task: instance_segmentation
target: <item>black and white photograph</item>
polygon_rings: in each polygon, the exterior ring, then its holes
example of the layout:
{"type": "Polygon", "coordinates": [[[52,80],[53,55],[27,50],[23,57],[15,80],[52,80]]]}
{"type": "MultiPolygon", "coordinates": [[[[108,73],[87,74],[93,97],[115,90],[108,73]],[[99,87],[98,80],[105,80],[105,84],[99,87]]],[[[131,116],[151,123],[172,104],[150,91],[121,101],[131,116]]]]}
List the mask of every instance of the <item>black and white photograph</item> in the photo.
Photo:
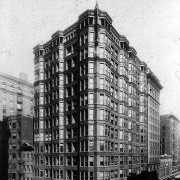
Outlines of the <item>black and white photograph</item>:
{"type": "Polygon", "coordinates": [[[180,180],[180,0],[32,0],[0,0],[0,180],[180,180]]]}

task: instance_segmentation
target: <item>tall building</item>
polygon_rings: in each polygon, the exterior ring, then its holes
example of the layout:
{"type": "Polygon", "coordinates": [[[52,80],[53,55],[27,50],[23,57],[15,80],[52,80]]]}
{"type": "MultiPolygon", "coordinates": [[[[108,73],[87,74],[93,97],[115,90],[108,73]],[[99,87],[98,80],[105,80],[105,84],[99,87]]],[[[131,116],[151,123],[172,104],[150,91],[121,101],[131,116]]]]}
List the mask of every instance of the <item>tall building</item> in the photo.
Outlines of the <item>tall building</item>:
{"type": "Polygon", "coordinates": [[[35,179],[47,179],[92,180],[115,179],[122,179],[126,177],[131,173],[139,173],[148,168],[148,95],[148,83],[152,83],[154,88],[154,79],[148,75],[150,70],[144,62],[140,61],[134,48],[130,46],[128,41],[125,36],[120,35],[113,26],[111,17],[104,11],[99,10],[98,6],[93,10],[87,10],[79,16],[78,21],[63,31],[58,31],[52,35],[50,40],[44,44],[38,45],[34,48],[35,84],[34,82],[35,94],[34,96],[35,100],[34,136],[35,158],[35,179]]]}
{"type": "Polygon", "coordinates": [[[180,122],[175,116],[171,114],[166,114],[168,115],[162,115],[160,116],[161,122],[160,120],[161,130],[161,147],[160,145],[161,154],[165,154],[172,155],[173,157],[173,165],[177,165],[180,157],[179,156],[179,150],[180,152],[179,145],[179,138],[180,140],[179,132],[180,122]]]}
{"type": "Polygon", "coordinates": [[[33,84],[29,83],[27,80],[26,76],[21,73],[20,76],[22,78],[17,78],[8,74],[0,73],[0,121],[3,121],[3,118],[10,116],[14,116],[20,114],[24,115],[24,116],[28,115],[32,116],[33,114],[33,84]]]}
{"type": "Polygon", "coordinates": [[[33,153],[33,118],[31,117],[27,117],[19,115],[15,116],[11,116],[7,118],[8,125],[10,133],[10,136],[8,142],[9,146],[8,151],[8,179],[11,180],[22,180],[26,179],[33,180],[33,153]]]}
{"type": "Polygon", "coordinates": [[[160,91],[162,88],[162,86],[156,76],[155,76],[151,70],[148,70],[147,76],[148,84],[148,167],[149,171],[157,170],[158,171],[159,170],[160,160],[160,104],[159,99],[160,95],[160,91]]]}

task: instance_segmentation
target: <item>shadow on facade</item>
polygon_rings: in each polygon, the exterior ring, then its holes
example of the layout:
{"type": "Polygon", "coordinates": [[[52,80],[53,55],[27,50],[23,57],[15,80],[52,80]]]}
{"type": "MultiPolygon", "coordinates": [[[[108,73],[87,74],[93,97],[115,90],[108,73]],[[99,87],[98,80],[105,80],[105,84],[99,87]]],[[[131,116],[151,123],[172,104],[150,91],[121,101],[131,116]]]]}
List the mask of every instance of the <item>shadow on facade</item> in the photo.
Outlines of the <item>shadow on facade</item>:
{"type": "Polygon", "coordinates": [[[135,174],[131,174],[131,175],[127,177],[127,180],[159,180],[158,177],[157,171],[147,172],[149,171],[143,171],[142,173],[137,175],[135,174]]]}
{"type": "Polygon", "coordinates": [[[10,136],[10,131],[8,125],[8,123],[6,119],[4,119],[4,120],[0,122],[0,180],[8,180],[8,148],[9,148],[8,144],[8,140],[10,136]]]}

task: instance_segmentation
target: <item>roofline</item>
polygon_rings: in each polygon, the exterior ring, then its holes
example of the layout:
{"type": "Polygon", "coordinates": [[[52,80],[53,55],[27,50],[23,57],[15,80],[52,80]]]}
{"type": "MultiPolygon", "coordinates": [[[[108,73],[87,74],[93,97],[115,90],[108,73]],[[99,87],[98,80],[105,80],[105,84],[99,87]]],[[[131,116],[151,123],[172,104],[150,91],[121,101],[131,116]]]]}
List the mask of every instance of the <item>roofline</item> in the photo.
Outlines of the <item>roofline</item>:
{"type": "Polygon", "coordinates": [[[164,118],[168,119],[172,117],[178,122],[180,122],[180,121],[175,115],[171,114],[163,114],[165,115],[160,115],[160,119],[163,118],[164,118]]]}
{"type": "Polygon", "coordinates": [[[159,88],[160,90],[163,89],[163,86],[161,85],[159,80],[156,76],[151,70],[152,69],[148,68],[147,76],[153,80],[159,88]]]}
{"type": "Polygon", "coordinates": [[[33,88],[34,87],[33,84],[28,81],[24,80],[21,79],[11,75],[4,73],[0,72],[0,76],[1,76],[7,79],[16,81],[18,83],[27,85],[32,87],[33,88]]]}

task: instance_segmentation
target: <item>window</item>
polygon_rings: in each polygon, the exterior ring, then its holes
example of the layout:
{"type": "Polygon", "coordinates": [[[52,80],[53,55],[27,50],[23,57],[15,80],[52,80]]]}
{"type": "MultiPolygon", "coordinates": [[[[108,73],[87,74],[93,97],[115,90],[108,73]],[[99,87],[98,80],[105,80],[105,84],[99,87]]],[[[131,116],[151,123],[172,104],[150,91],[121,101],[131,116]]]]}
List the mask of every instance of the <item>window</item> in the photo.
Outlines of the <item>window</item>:
{"type": "Polygon", "coordinates": [[[16,153],[12,153],[12,159],[16,159],[16,153]]]}
{"type": "Polygon", "coordinates": [[[105,49],[105,57],[109,62],[110,60],[110,56],[111,58],[110,52],[105,49]]]}
{"type": "Polygon", "coordinates": [[[117,152],[118,152],[118,143],[115,143],[114,146],[114,151],[117,152]]]}
{"type": "Polygon", "coordinates": [[[90,102],[87,104],[93,104],[94,100],[94,95],[95,94],[91,93],[89,95],[88,101],[90,102]]]}
{"type": "Polygon", "coordinates": [[[89,136],[93,136],[94,132],[93,134],[93,125],[89,125],[89,136]]]}
{"type": "Polygon", "coordinates": [[[104,156],[100,156],[100,166],[104,166],[104,156]]]}
{"type": "Polygon", "coordinates": [[[104,172],[100,172],[100,180],[104,180],[104,172]]]}
{"type": "Polygon", "coordinates": [[[104,125],[100,125],[99,128],[99,134],[100,136],[104,136],[104,125]]]}
{"type": "MultiPolygon", "coordinates": [[[[104,34],[100,33],[99,35],[99,39],[100,43],[104,43],[104,34]]],[[[102,20],[102,19],[101,18],[101,20],[102,20]]]]}
{"type": "Polygon", "coordinates": [[[121,139],[122,141],[123,137],[123,131],[121,129],[119,132],[119,139],[121,139]]]}
{"type": "Polygon", "coordinates": [[[86,47],[84,50],[84,58],[85,60],[88,56],[88,49],[86,47]]]}
{"type": "Polygon", "coordinates": [[[99,56],[100,58],[104,58],[104,49],[105,48],[101,47],[99,52],[100,52],[99,56]]]}
{"type": "Polygon", "coordinates": [[[87,64],[85,63],[86,64],[82,64],[80,67],[80,75],[82,76],[87,74],[87,64]]]}
{"type": "Polygon", "coordinates": [[[94,19],[95,18],[92,17],[88,18],[89,24],[89,25],[93,25],[94,23],[94,19]]]}
{"type": "Polygon", "coordinates": [[[100,111],[99,118],[100,120],[104,120],[104,111],[105,110],[101,109],[100,109],[99,113],[100,111]]]}
{"type": "Polygon", "coordinates": [[[80,38],[80,46],[84,44],[84,36],[83,34],[80,38]]]}
{"type": "Polygon", "coordinates": [[[43,170],[40,170],[40,177],[43,177],[43,170]]]}
{"type": "Polygon", "coordinates": [[[121,142],[119,146],[120,152],[124,152],[123,144],[121,142]]]}
{"type": "Polygon", "coordinates": [[[89,47],[88,50],[88,56],[92,58],[94,57],[94,51],[93,47],[89,47]]]}
{"type": "Polygon", "coordinates": [[[81,141],[80,144],[80,151],[83,152],[87,151],[88,149],[88,142],[86,141],[81,141]]]}
{"type": "Polygon", "coordinates": [[[94,34],[95,33],[91,32],[89,34],[89,41],[90,43],[94,42],[94,34]]]}
{"type": "Polygon", "coordinates": [[[99,83],[99,87],[100,89],[104,89],[104,79],[102,78],[100,78],[99,83]]]}
{"type": "Polygon", "coordinates": [[[77,166],[77,157],[75,156],[73,156],[72,159],[73,166],[77,166]]]}
{"type": "Polygon", "coordinates": [[[71,67],[71,59],[70,59],[66,61],[66,70],[70,69],[71,67]]]}
{"type": "Polygon", "coordinates": [[[100,102],[99,102],[102,106],[104,103],[104,94],[100,94],[100,102]]]}
{"type": "Polygon", "coordinates": [[[67,156],[67,165],[71,166],[71,162],[72,164],[71,160],[71,156],[67,156]]]}
{"type": "Polygon", "coordinates": [[[88,180],[94,180],[94,176],[93,172],[90,172],[90,179],[88,180]]]}
{"type": "Polygon", "coordinates": [[[104,151],[104,144],[105,146],[104,142],[105,141],[100,141],[100,151],[104,151]]]}
{"type": "Polygon", "coordinates": [[[102,63],[100,63],[99,68],[99,72],[100,74],[104,74],[104,64],[102,63]]]}
{"type": "Polygon", "coordinates": [[[119,119],[119,126],[122,127],[123,127],[123,118],[121,116],[119,119]]]}
{"type": "Polygon", "coordinates": [[[89,151],[93,151],[94,147],[94,142],[93,141],[89,141],[89,151]]]}
{"type": "Polygon", "coordinates": [[[70,45],[66,50],[66,56],[70,55],[72,53],[72,49],[70,45]]]}
{"type": "Polygon", "coordinates": [[[90,78],[89,81],[89,89],[93,89],[94,85],[94,79],[90,78]]]}
{"type": "Polygon", "coordinates": [[[16,123],[12,123],[12,128],[16,128],[16,123]]]}
{"type": "Polygon", "coordinates": [[[114,138],[117,139],[118,139],[118,130],[115,129],[114,132],[114,138]]]}
{"type": "Polygon", "coordinates": [[[132,139],[132,134],[130,133],[128,133],[128,141],[131,141],[132,139]]]}
{"type": "Polygon", "coordinates": [[[12,135],[12,139],[16,139],[17,136],[16,133],[13,132],[12,135]]]}
{"type": "Polygon", "coordinates": [[[120,170],[120,176],[122,179],[123,175],[123,170],[120,170]]]}
{"type": "Polygon", "coordinates": [[[89,64],[88,71],[89,73],[93,73],[93,70],[94,66],[93,62],[89,62],[88,66],[89,64]]]}
{"type": "Polygon", "coordinates": [[[120,156],[120,165],[121,165],[125,164],[123,162],[123,156],[120,156]]]}
{"type": "Polygon", "coordinates": [[[93,166],[93,162],[94,160],[93,156],[90,156],[89,159],[89,166],[93,166]]]}
{"type": "Polygon", "coordinates": [[[88,100],[87,95],[81,95],[80,98],[80,104],[81,106],[86,105],[88,104],[88,100]]]}
{"type": "Polygon", "coordinates": [[[87,43],[88,41],[88,33],[84,34],[84,43],[87,43]]]}
{"type": "Polygon", "coordinates": [[[114,151],[114,142],[111,142],[110,145],[110,151],[114,151]]]}

